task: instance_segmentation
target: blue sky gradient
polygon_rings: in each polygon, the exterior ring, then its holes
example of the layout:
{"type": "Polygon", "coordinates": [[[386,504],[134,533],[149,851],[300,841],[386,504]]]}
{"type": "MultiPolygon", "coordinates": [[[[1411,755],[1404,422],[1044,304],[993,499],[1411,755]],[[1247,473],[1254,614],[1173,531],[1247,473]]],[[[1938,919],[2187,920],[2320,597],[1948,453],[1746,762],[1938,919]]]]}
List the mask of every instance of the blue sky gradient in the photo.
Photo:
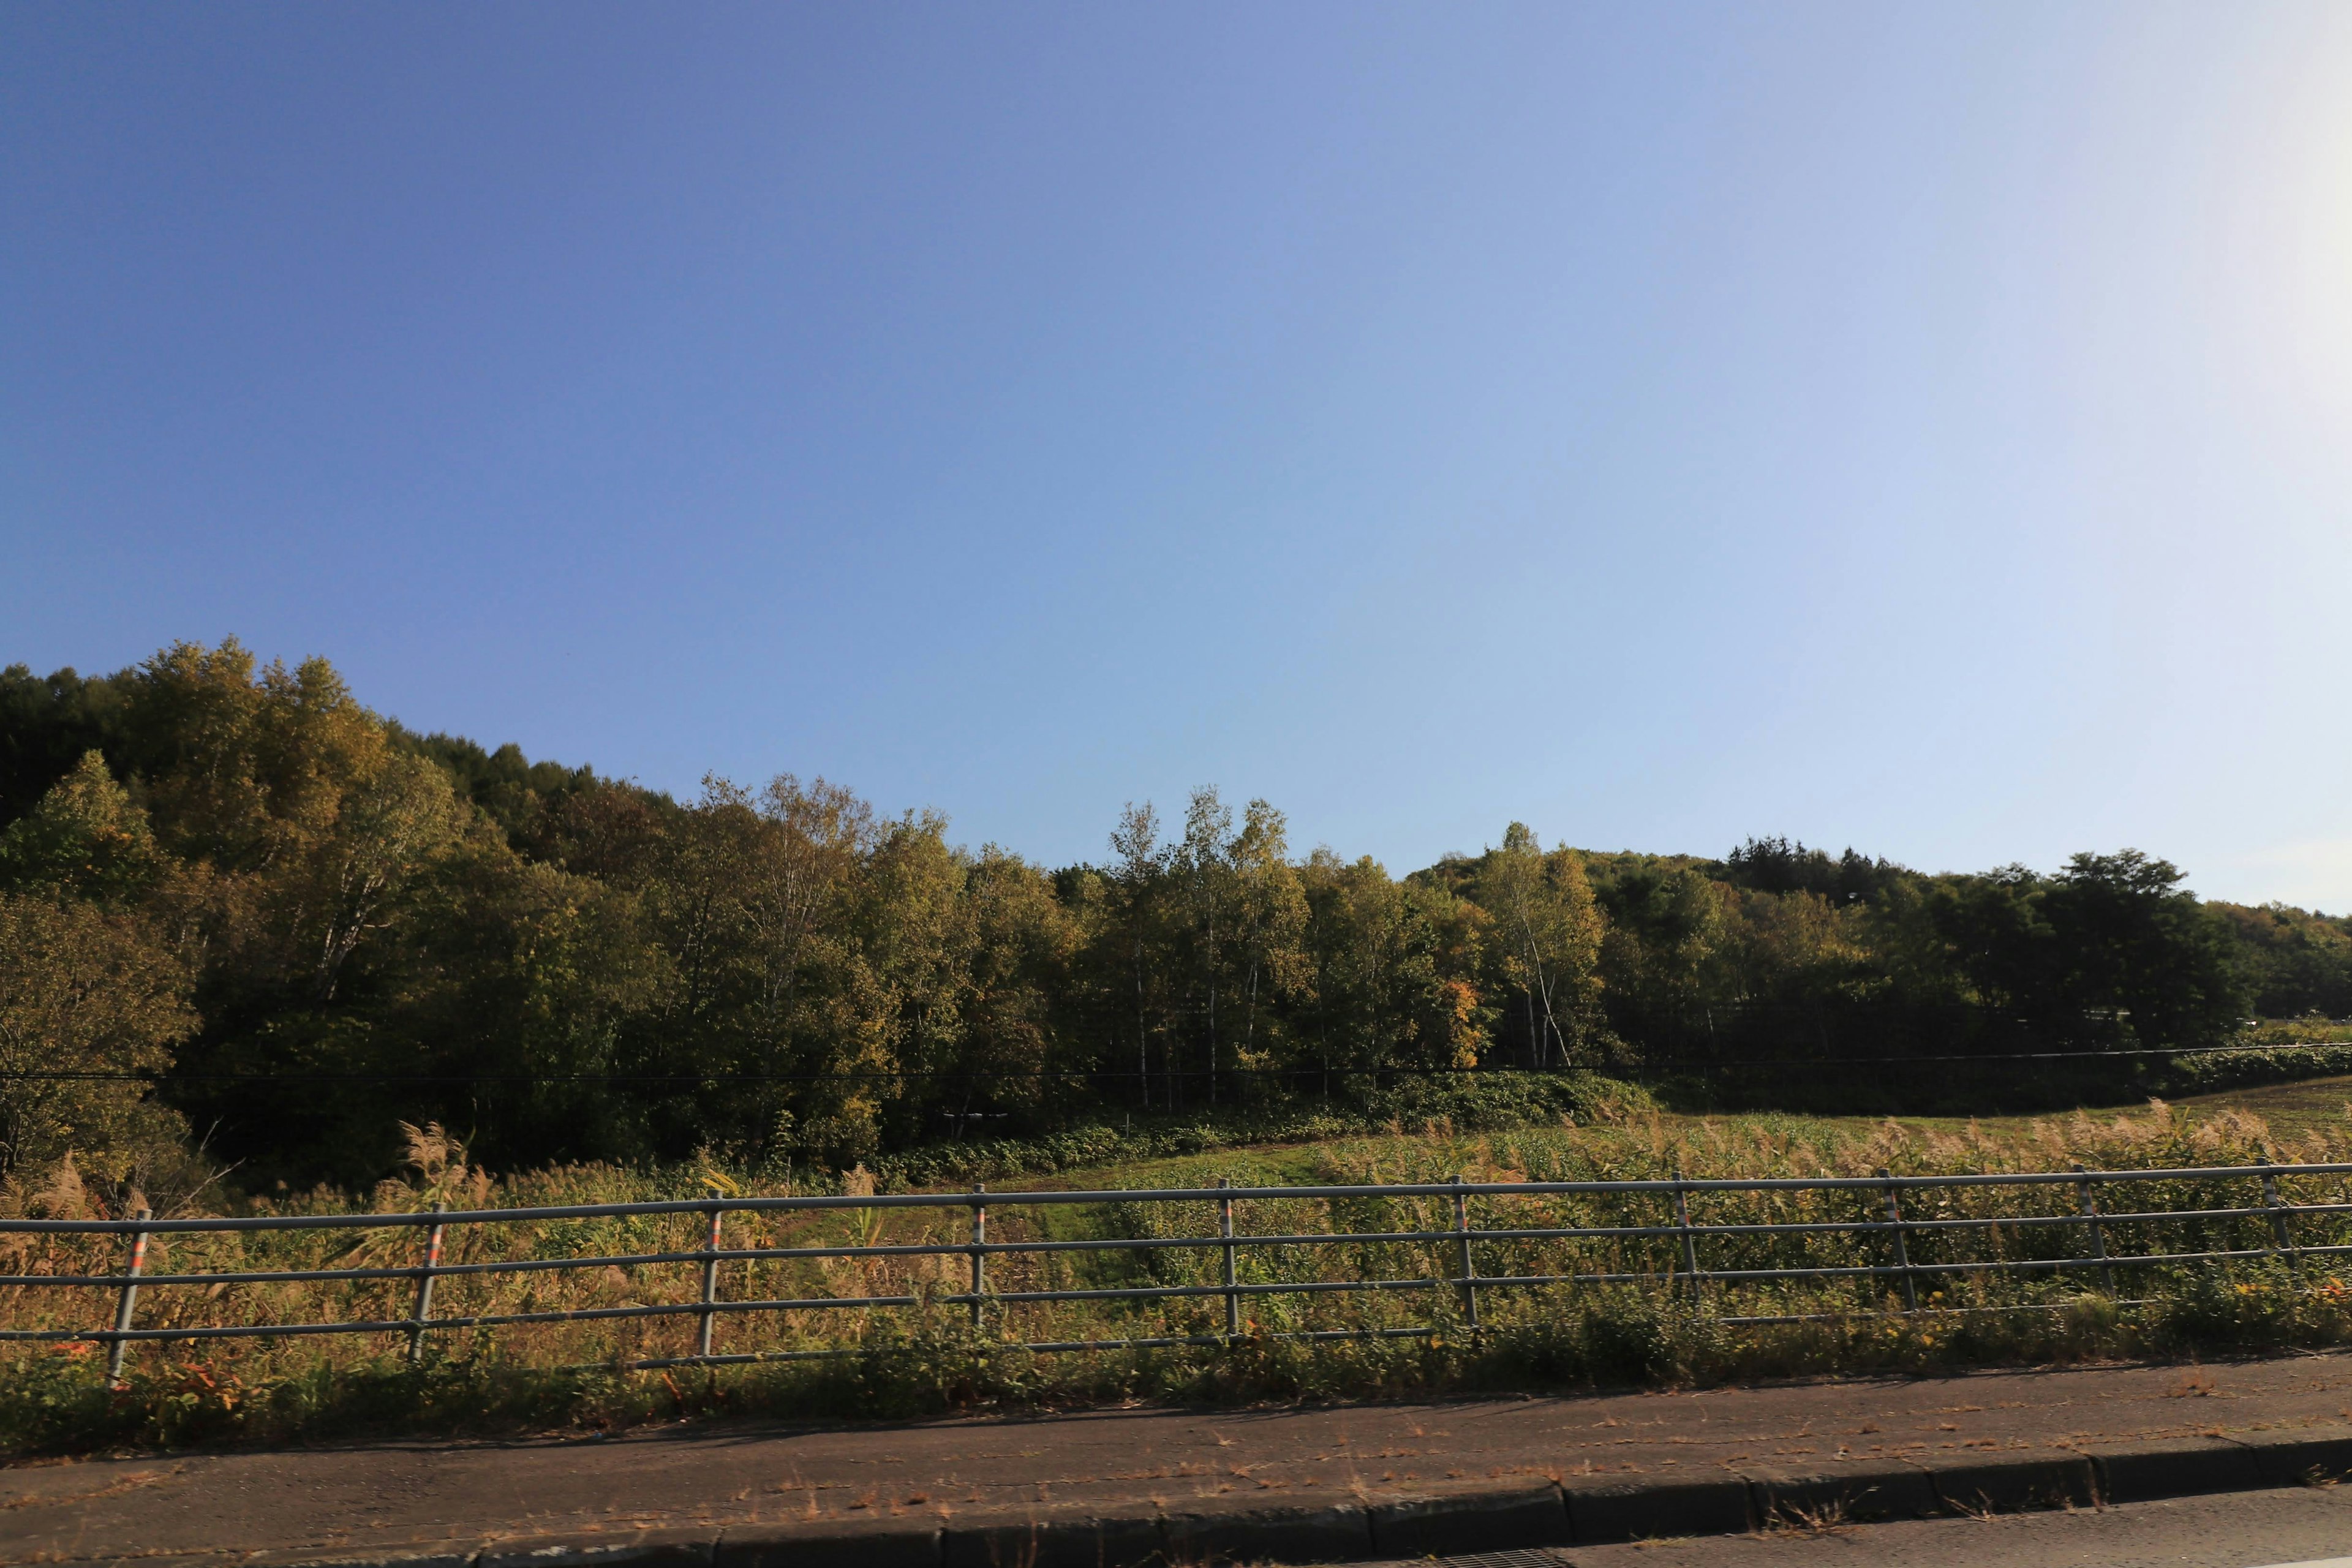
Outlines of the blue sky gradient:
{"type": "Polygon", "coordinates": [[[1954,870],[2133,845],[2179,860],[2206,894],[2352,908],[2352,794],[2342,626],[2352,539],[2352,9],[2317,5],[933,6],[127,6],[16,3],[0,20],[0,662],[113,669],[173,639],[238,636],[265,656],[328,655],[382,711],[688,794],[702,774],[820,773],[1050,862],[1097,857],[1119,805],[1209,783],[1287,809],[1295,836],[1407,868],[1495,841],[1512,817],[1576,845],[1714,853],[1769,832],[1954,870]]]}

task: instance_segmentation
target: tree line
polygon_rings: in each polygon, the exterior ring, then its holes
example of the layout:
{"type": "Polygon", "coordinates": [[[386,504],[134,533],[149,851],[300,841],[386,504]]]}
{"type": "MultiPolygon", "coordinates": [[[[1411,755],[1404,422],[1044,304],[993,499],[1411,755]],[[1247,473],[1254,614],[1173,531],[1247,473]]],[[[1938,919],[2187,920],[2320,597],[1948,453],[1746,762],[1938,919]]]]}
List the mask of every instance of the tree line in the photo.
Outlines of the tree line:
{"type": "Polygon", "coordinates": [[[2308,911],[2200,902],[2171,865],[2135,851],[2077,855],[2061,870],[1936,875],[1767,837],[1715,858],[1575,850],[1510,822],[1492,847],[1398,877],[1374,859],[1294,847],[1281,811],[1201,788],[1165,821],[1148,803],[1121,813],[1097,862],[1046,868],[997,846],[959,847],[936,812],[884,813],[841,785],[784,774],[754,788],[712,776],[692,800],[390,721],[362,706],[324,659],[264,666],[234,641],[174,647],[113,676],[0,671],[0,1174],[64,1156],[121,1171],[194,1141],[252,1180],[365,1182],[395,1162],[400,1121],[443,1121],[505,1166],[586,1159],[847,1163],[938,1139],[1033,1131],[1109,1116],[1213,1115],[1304,1094],[1350,1096],[1388,1075],[1506,1067],[1690,1071],[1870,1052],[2142,1051],[2224,1041],[2249,1014],[2352,1013],[2352,930],[2308,911]]]}

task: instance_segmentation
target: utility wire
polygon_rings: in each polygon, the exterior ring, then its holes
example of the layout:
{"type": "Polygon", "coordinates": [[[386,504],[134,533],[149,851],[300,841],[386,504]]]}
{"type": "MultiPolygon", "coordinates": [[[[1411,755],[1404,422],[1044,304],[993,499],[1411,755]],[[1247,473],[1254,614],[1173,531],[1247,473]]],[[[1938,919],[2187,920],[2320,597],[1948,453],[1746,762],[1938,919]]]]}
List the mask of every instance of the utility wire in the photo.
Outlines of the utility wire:
{"type": "MultiPolygon", "coordinates": [[[[1065,1079],[1115,1082],[1140,1076],[1131,1069],[996,1069],[910,1068],[846,1072],[775,1072],[526,1074],[500,1073],[214,1072],[173,1070],[152,1073],[50,1070],[0,1070],[0,1081],[339,1083],[599,1084],[723,1084],[740,1082],[861,1082],[927,1079],[973,1081],[1065,1079]]],[[[2352,1041],[2268,1045],[1999,1053],[1745,1058],[1664,1058],[1592,1070],[1635,1076],[1668,1070],[1705,1071],[1734,1068],[1798,1068],[1883,1065],[1964,1064],[1989,1066],[2047,1061],[2265,1054],[2352,1047],[2352,1041]]],[[[1567,1069],[1517,1067],[1308,1066],[1291,1068],[1229,1068],[1215,1069],[1218,1078],[1423,1077],[1550,1077],[1567,1069]]],[[[1153,1079],[1205,1078],[1213,1075],[1205,1068],[1151,1072],[1153,1079]]]]}

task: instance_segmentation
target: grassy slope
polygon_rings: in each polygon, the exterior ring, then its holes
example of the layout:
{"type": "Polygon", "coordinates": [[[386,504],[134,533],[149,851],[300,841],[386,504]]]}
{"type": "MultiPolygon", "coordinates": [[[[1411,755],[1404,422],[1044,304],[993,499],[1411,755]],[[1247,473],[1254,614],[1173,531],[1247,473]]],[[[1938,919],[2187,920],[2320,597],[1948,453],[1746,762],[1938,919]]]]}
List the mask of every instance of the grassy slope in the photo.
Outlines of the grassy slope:
{"type": "MultiPolygon", "coordinates": [[[[1706,1130],[1719,1130],[1736,1146],[1757,1133],[1827,1149],[1885,1144],[1887,1129],[1897,1128],[1915,1140],[1977,1141],[2015,1157],[2047,1144],[2049,1129],[2078,1129],[2085,1118],[2094,1125],[2145,1122],[2149,1108],[2142,1104],[2084,1108],[2068,1116],[2026,1115],[1976,1118],[1827,1116],[1767,1111],[1700,1116],[1664,1111],[1588,1123],[1578,1129],[1520,1129],[1449,1138],[1424,1128],[1256,1144],[1189,1154],[1107,1162],[1010,1184],[1043,1189],[1124,1188],[1213,1184],[1219,1176],[1266,1184],[1311,1183],[1386,1169],[1391,1180],[1428,1171],[1432,1154],[1454,1148],[1469,1163],[1497,1143],[1593,1144],[1623,1139],[1629,1127],[1662,1129],[1671,1144],[1706,1143],[1706,1130]]],[[[2192,1144],[2200,1128],[2231,1144],[2269,1142],[2285,1160],[2316,1137],[2324,1142],[2352,1136],[2352,1075],[2219,1091],[2166,1103],[2171,1120],[2192,1144]]]]}
{"type": "MultiPolygon", "coordinates": [[[[2352,1343],[2352,1291],[2319,1274],[2298,1284],[2281,1265],[2253,1265],[2223,1276],[2189,1272],[2133,1288],[2148,1304],[2125,1307],[2088,1292],[2089,1279],[1953,1287],[1978,1312],[1882,1317],[1864,1289],[1785,1295],[1773,1309],[1861,1311],[1834,1324],[1730,1330],[1675,1293],[1625,1289],[1490,1294],[1484,1335],[1307,1348],[1266,1338],[1212,1350],[1040,1357],[971,1341],[959,1310],[864,1324],[866,1352],[846,1361],[646,1375],[615,1373],[589,1363],[615,1353],[674,1353],[683,1321],[625,1336],[549,1329],[451,1338],[424,1371],[403,1365],[395,1344],[348,1339],[141,1348],[128,1390],[102,1392],[91,1352],[28,1351],[0,1369],[0,1446],[21,1452],[390,1432],[508,1431],[718,1414],[869,1415],[1139,1399],[1214,1400],[1423,1394],[1453,1389],[1602,1386],[1853,1370],[1922,1370],[2130,1354],[2352,1343]]],[[[1594,1102],[1584,1119],[1458,1131],[1443,1119],[1316,1139],[1144,1155],[991,1185],[1101,1188],[1442,1179],[1459,1170],[1475,1178],[1808,1173],[2137,1166],[2352,1158],[2351,1078],[2221,1092],[2172,1106],[1986,1120],[1673,1116],[1635,1102],[1594,1102]]],[[[699,1172],[545,1171],[496,1183],[459,1166],[441,1173],[446,1195],[468,1203],[521,1204],[699,1194],[699,1172]]],[[[1447,1300],[1426,1294],[1354,1306],[1349,1297],[1252,1306],[1273,1328],[1445,1319],[1447,1300]]],[[[683,1298],[688,1266],[656,1277],[535,1276],[515,1285],[547,1305],[683,1298]]],[[[921,1220],[901,1213],[861,1234],[855,1211],[778,1221],[772,1241],[897,1240],[921,1220]]],[[[1044,1337],[1160,1331],[1130,1311],[1052,1308],[1023,1327],[1044,1337]]],[[[694,1243],[656,1224],[608,1237],[552,1226],[542,1244],[569,1255],[694,1243]]],[[[996,1234],[1084,1233],[1138,1216],[1004,1209],[996,1234]]],[[[735,1345],[859,1331],[837,1312],[724,1331],[735,1345]]],[[[814,1284],[819,1295],[906,1288],[906,1268],[879,1261],[838,1267],[814,1284]]],[[[257,1304],[290,1317],[402,1315],[289,1297],[257,1304]]],[[[1395,1247],[1352,1264],[1392,1275],[1446,1267],[1395,1247]]],[[[1347,1215],[1265,1213],[1265,1229],[1349,1227],[1347,1215]]],[[[1446,1223],[1397,1202],[1361,1225],[1446,1223]]],[[[1174,1328],[1210,1329],[1213,1301],[1168,1310],[1174,1328]]],[[[1148,1275],[1131,1254],[1099,1255],[1119,1278],[1148,1275]]],[[[248,1306],[191,1300],[185,1321],[248,1306]]],[[[1018,1259],[991,1265],[999,1288],[1019,1288],[1018,1259]]],[[[1203,1215],[1146,1220],[1200,1235],[1203,1215]]],[[[1303,1257],[1281,1263],[1287,1279],[1318,1266],[1303,1257]]],[[[443,1311],[468,1308],[453,1280],[443,1311]]],[[[344,1207],[323,1194],[295,1208],[344,1207]]],[[[1770,1217],[1806,1217],[1784,1204],[1770,1217]]]]}
{"type": "Polygon", "coordinates": [[[2182,1100],[2178,1108],[2186,1116],[2207,1120],[2231,1110],[2262,1117],[2281,1142],[2301,1140],[2315,1132],[2342,1130],[2352,1118],[2352,1076],[2326,1078],[2231,1090],[2182,1100]]]}

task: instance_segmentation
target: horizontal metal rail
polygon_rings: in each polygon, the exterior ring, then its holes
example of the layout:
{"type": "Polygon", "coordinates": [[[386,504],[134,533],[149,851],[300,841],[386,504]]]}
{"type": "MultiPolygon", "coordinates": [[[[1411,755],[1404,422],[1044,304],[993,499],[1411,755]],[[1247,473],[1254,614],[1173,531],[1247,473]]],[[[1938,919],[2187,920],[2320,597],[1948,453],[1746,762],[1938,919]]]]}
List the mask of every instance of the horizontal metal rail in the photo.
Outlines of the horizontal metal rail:
{"type": "MultiPolygon", "coordinates": [[[[1148,1237],[1009,1242],[703,1249],[435,1265],[436,1278],[635,1267],[715,1260],[722,1262],[1050,1254],[1422,1243],[1455,1241],[1465,1233],[1454,1230],[1313,1233],[1194,1237],[1148,1237]]],[[[1911,1233],[2053,1226],[2081,1228],[2095,1220],[2105,1226],[2147,1222],[2352,1213],[2352,1205],[2283,1205],[2262,1207],[1970,1218],[1832,1221],[1643,1226],[1475,1227],[1467,1232],[1474,1242],[1769,1236],[1911,1233]]],[[[142,1287],[412,1279],[420,1272],[414,1265],[352,1268],[220,1271],[173,1275],[146,1272],[137,1277],[142,1287]]],[[[126,1275],[0,1275],[0,1288],[119,1287],[126,1275]]],[[[1932,1267],[1945,1272],[1964,1266],[1944,1262],[1932,1267]]],[[[1497,1282],[1496,1277],[1480,1275],[1481,1283],[1497,1282]]],[[[2306,1246],[2306,1254],[2330,1249],[2306,1246]]],[[[1563,1280],[1595,1277],[1557,1276],[1563,1280]]]]}
{"type": "MultiPolygon", "coordinates": [[[[1685,1290],[1832,1283],[1896,1287],[1906,1310],[2042,1310],[2049,1301],[1999,1308],[1920,1305],[1920,1281],[1998,1275],[2064,1277],[2094,1269],[2112,1297],[2114,1270],[2285,1261],[2301,1283],[2305,1261],[2352,1256],[2352,1238],[2297,1240],[2294,1226],[2352,1215],[2352,1201],[2286,1202],[2279,1182],[2352,1176],[2352,1164],[2266,1164],[2135,1170],[1856,1176],[1432,1183],[725,1197],[524,1208],[93,1220],[0,1218],[0,1237],[127,1238],[121,1272],[23,1272],[0,1276],[0,1303],[25,1303],[50,1288],[112,1292],[114,1326],[31,1327],[0,1321],[0,1341],[109,1344],[112,1377],[128,1343],[361,1334],[405,1335],[415,1356],[430,1334],[527,1326],[700,1318],[699,1353],[624,1361],[635,1367],[738,1364],[863,1353],[856,1346],[713,1352],[714,1324],[754,1315],[961,1308],[977,1327],[988,1312],[1058,1304],[1173,1305],[1222,1299],[1229,1331],[1008,1341],[1036,1352],[1197,1347],[1256,1337],[1314,1342],[1433,1335],[1443,1324],[1239,1331],[1244,1300],[1445,1292],[1457,1300],[1468,1331],[1478,1332],[1478,1293],[1494,1290],[1644,1285],[1685,1290]],[[434,1282],[594,1270],[635,1271],[690,1265],[701,1270],[700,1299],[555,1308],[434,1313],[434,1282]],[[173,1289],[415,1282],[411,1314],[284,1321],[135,1323],[142,1300],[151,1319],[173,1289]],[[148,1251],[159,1239],[280,1233],[357,1233],[343,1253],[379,1247],[408,1227],[430,1227],[420,1262],[148,1271],[148,1251]],[[579,1221],[632,1221],[692,1215],[707,1222],[704,1247],[446,1261],[441,1240],[458,1230],[579,1221]],[[969,1211],[971,1239],[776,1245],[723,1246],[729,1215],[822,1215],[837,1211],[969,1211]],[[969,1287],[725,1297],[719,1287],[723,1269],[850,1262],[860,1266],[951,1259],[969,1287]],[[987,1260],[1114,1256],[1223,1255],[1222,1281],[991,1287],[987,1260]],[[988,1232],[986,1211],[1051,1206],[1195,1208],[1204,1234],[1018,1238],[988,1232]],[[1232,1223],[1237,1203],[1339,1204],[1443,1199],[1455,1224],[1391,1229],[1241,1231],[1232,1223]],[[2261,1201],[2102,1213],[2091,1196],[2101,1186],[2257,1182],[2261,1201]],[[1987,1189],[2056,1189],[2077,1207],[2059,1213],[1904,1215],[1900,1197],[1987,1189]],[[1857,1200],[1853,1216],[1753,1220],[1692,1218],[1691,1198],[1809,1194],[1857,1200]],[[1658,1203],[1672,1218],[1665,1223],[1509,1224],[1514,1199],[1658,1203]],[[1241,1279],[1236,1260],[1256,1257],[1270,1272],[1292,1252],[1328,1255],[1355,1248],[1339,1279],[1241,1279]],[[1517,1256],[1495,1260],[1495,1248],[1659,1244],[1650,1262],[1517,1256]],[[1701,1262],[1699,1247],[1793,1244],[1801,1259],[1759,1263],[1736,1257],[1701,1262]],[[1425,1274],[1384,1274],[1363,1248],[1420,1248],[1433,1265],[1425,1274]],[[1987,1237],[1995,1257],[1920,1257],[1916,1249],[1936,1238],[1987,1237]],[[2079,1256],[2012,1256],[2007,1242],[2039,1237],[2087,1243],[2079,1256]],[[2173,1247],[2116,1251],[2114,1241],[2150,1227],[2172,1227],[2173,1247]],[[1497,1262],[1569,1261],[1554,1271],[1476,1268],[1475,1248],[1497,1262]],[[1814,1261],[1804,1250],[1842,1244],[1850,1261],[1814,1261]]],[[[1839,1313],[1739,1311],[1726,1299],[1713,1315],[1727,1325],[1816,1321],[1839,1313]]]]}
{"type": "MultiPolygon", "coordinates": [[[[1865,1177],[1653,1179],[1594,1181],[1028,1191],[710,1198],[508,1209],[387,1212],[352,1215],[228,1216],[106,1220],[0,1218],[0,1234],[173,1234],[276,1230],[360,1229],[677,1215],[854,1209],[1001,1207],[1042,1205],[1360,1198],[1538,1196],[1849,1191],[1858,1193],[2000,1186],[2073,1186],[2083,1177],[2071,1172],[1865,1177]]],[[[2352,1174],[2352,1163],[2095,1171],[2088,1177],[2101,1183],[2248,1179],[2268,1171],[2280,1177],[2352,1174]]]]}

